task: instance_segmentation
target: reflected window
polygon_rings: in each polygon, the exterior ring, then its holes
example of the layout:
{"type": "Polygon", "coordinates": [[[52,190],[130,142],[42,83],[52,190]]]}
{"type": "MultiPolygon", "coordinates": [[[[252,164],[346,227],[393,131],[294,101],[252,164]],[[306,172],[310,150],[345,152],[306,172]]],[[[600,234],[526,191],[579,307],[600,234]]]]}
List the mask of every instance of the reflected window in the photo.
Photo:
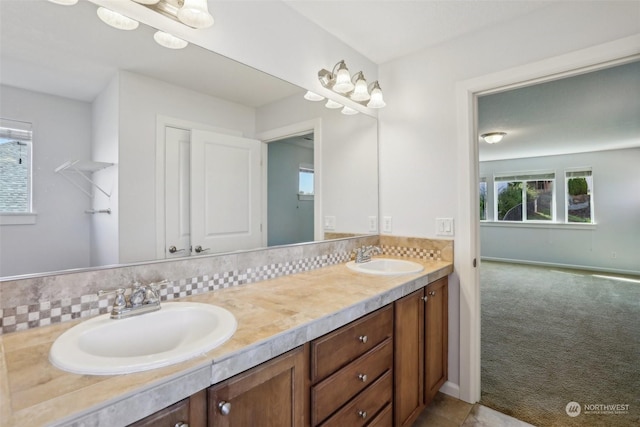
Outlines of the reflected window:
{"type": "Polygon", "coordinates": [[[28,213],[32,212],[31,193],[31,170],[32,138],[32,128],[30,123],[16,121],[4,119],[0,119],[0,213],[28,213]]]}
{"type": "Polygon", "coordinates": [[[299,178],[298,193],[299,195],[310,196],[314,196],[314,172],[313,165],[307,164],[300,164],[299,169],[299,178]]]}

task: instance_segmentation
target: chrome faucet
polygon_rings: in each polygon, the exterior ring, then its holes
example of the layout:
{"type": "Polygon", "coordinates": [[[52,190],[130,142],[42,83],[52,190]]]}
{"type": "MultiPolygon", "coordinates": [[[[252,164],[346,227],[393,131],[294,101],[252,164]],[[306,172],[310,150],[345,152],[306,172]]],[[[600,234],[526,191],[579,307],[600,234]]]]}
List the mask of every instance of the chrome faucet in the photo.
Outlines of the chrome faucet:
{"type": "Polygon", "coordinates": [[[381,248],[377,246],[363,246],[355,251],[356,255],[355,262],[358,263],[364,263],[370,261],[373,254],[381,254],[382,252],[381,248]]]}
{"type": "Polygon", "coordinates": [[[147,285],[143,285],[137,282],[133,286],[127,300],[126,293],[127,289],[123,288],[119,288],[113,291],[107,291],[99,290],[98,296],[115,293],[116,295],[110,316],[113,319],[120,319],[151,312],[156,311],[160,309],[160,298],[156,286],[159,284],[166,283],[169,281],[165,280],[158,283],[151,283],[147,285]]]}

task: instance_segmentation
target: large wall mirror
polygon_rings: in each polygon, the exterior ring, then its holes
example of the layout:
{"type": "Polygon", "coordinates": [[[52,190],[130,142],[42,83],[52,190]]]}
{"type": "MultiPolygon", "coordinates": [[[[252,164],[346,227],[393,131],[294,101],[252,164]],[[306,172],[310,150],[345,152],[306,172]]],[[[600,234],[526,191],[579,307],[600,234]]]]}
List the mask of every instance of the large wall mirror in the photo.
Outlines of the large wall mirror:
{"type": "MultiPolygon", "coordinates": [[[[28,178],[22,186],[33,213],[24,215],[23,208],[0,206],[0,278],[243,250],[378,232],[377,120],[364,114],[349,116],[302,98],[306,90],[194,45],[175,51],[160,46],[153,40],[154,29],[143,25],[133,31],[117,31],[98,20],[95,3],[84,1],[68,8],[43,0],[3,0],[0,4],[0,53],[0,171],[4,180],[21,167],[28,178]]],[[[3,198],[11,186],[2,184],[3,198]]]]}

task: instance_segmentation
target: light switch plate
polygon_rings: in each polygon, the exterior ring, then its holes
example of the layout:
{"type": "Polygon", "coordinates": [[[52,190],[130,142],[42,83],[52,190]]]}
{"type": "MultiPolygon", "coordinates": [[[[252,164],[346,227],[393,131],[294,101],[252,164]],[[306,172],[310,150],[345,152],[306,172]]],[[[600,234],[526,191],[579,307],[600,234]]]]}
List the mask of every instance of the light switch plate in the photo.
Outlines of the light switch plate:
{"type": "Polygon", "coordinates": [[[369,232],[377,232],[378,230],[377,216],[369,216],[369,232]]]}
{"type": "Polygon", "coordinates": [[[336,224],[336,217],[334,216],[325,216],[324,219],[324,229],[327,230],[335,230],[336,224]]]}
{"type": "Polygon", "coordinates": [[[453,218],[436,218],[436,235],[443,236],[454,236],[454,222],[453,218]]]}
{"type": "Polygon", "coordinates": [[[390,216],[387,216],[383,217],[383,227],[382,225],[383,230],[381,230],[385,233],[392,233],[392,217],[390,216]]]}

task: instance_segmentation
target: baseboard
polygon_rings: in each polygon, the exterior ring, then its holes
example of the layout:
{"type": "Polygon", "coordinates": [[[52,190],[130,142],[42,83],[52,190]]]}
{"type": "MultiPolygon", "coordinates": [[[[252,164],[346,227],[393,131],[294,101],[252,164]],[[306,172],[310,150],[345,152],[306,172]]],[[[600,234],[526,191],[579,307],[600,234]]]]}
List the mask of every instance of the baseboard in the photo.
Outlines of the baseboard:
{"type": "Polygon", "coordinates": [[[486,257],[482,256],[480,260],[487,261],[491,261],[508,263],[532,265],[538,266],[549,267],[572,269],[599,272],[603,272],[619,274],[636,275],[640,275],[640,271],[597,267],[591,266],[567,264],[559,263],[543,262],[523,260],[492,257],[486,257]]]}
{"type": "Polygon", "coordinates": [[[443,384],[439,391],[447,395],[455,398],[458,399],[460,398],[460,392],[459,385],[448,381],[443,384]]]}

